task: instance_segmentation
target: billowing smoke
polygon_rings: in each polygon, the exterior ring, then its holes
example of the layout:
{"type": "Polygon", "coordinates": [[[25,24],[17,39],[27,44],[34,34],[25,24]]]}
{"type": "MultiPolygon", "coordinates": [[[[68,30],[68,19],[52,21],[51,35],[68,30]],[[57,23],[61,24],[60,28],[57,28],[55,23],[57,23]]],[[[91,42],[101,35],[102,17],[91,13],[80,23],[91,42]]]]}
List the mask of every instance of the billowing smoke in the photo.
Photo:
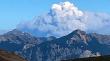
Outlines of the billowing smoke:
{"type": "Polygon", "coordinates": [[[98,52],[94,53],[91,52],[93,51],[85,50],[80,56],[80,58],[91,57],[95,57],[100,56],[102,55],[98,52]]]}
{"type": "Polygon", "coordinates": [[[52,7],[48,13],[37,17],[35,20],[27,22],[21,23],[16,27],[19,29],[25,31],[37,36],[53,36],[60,37],[68,34],[77,29],[78,29],[89,32],[94,32],[106,34],[110,34],[110,15],[105,13],[101,13],[87,12],[86,11],[84,12],[80,10],[73,4],[67,1],[68,2],[62,2],[58,4],[53,4],[52,7]]]}

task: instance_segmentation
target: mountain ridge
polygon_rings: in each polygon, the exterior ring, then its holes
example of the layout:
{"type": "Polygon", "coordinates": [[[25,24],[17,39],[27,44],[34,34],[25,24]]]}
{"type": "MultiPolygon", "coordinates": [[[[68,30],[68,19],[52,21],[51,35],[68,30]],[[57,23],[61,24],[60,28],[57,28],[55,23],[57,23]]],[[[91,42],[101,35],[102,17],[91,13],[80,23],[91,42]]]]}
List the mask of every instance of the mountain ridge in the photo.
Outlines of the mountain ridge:
{"type": "MultiPolygon", "coordinates": [[[[6,38],[8,37],[10,38],[5,40],[7,41],[0,42],[0,48],[15,52],[28,59],[28,61],[59,61],[63,59],[69,59],[73,58],[72,59],[84,57],[93,57],[98,55],[96,54],[101,55],[110,55],[110,44],[109,46],[110,35],[102,35],[94,33],[89,34],[84,31],[82,31],[78,29],[79,30],[76,30],[67,35],[63,36],[64,37],[57,38],[51,37],[50,39],[46,38],[48,39],[43,38],[45,39],[40,38],[42,39],[37,38],[39,37],[34,37],[31,35],[26,33],[26,34],[22,32],[20,32],[16,30],[10,32],[6,34],[3,35],[5,35],[4,38],[6,37],[6,38]],[[20,44],[12,41],[16,41],[16,40],[20,42],[20,44]],[[43,42],[41,43],[37,43],[38,40],[43,42]],[[12,36],[14,37],[9,37],[11,36],[12,36]],[[18,37],[20,38],[15,38],[18,37]],[[47,40],[45,41],[42,40],[47,40]],[[10,39],[11,38],[13,39],[10,39]]],[[[1,37],[0,35],[0,38],[2,41],[1,37]]]]}

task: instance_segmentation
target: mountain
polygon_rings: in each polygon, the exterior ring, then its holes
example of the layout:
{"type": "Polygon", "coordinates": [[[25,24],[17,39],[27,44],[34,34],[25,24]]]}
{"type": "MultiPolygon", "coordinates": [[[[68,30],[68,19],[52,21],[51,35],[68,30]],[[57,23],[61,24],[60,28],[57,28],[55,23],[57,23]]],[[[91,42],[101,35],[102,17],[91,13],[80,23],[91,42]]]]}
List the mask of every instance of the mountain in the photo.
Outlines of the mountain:
{"type": "Polygon", "coordinates": [[[44,61],[48,60],[47,61],[51,60],[49,61],[58,61],[62,59],[78,58],[86,57],[90,57],[104,55],[108,55],[110,54],[109,50],[110,52],[109,39],[110,41],[110,36],[97,34],[95,33],[88,34],[85,32],[80,30],[76,30],[71,33],[67,35],[57,39],[51,41],[45,42],[41,44],[38,45],[38,50],[40,50],[39,55],[41,52],[41,56],[44,60],[44,61]]]}
{"type": "Polygon", "coordinates": [[[52,36],[50,37],[35,37],[27,33],[19,31],[20,30],[15,29],[11,31],[6,33],[5,34],[0,36],[0,48],[3,49],[13,52],[15,52],[15,53],[20,55],[25,58],[29,61],[58,61],[68,59],[82,58],[87,57],[93,57],[103,55],[110,55],[110,35],[103,35],[95,33],[87,33],[83,31],[79,30],[79,29],[74,31],[69,34],[59,38],[56,38],[52,36]]]}
{"type": "Polygon", "coordinates": [[[28,56],[31,54],[29,54],[31,50],[31,48],[32,50],[35,45],[36,47],[36,45],[41,43],[45,41],[49,41],[55,39],[56,39],[56,38],[52,36],[48,37],[35,37],[31,35],[28,33],[22,32],[16,29],[13,30],[8,32],[2,35],[0,35],[0,49],[2,49],[12,52],[14,52],[24,57],[25,58],[29,58],[27,59],[31,58],[28,56]]]}
{"type": "Polygon", "coordinates": [[[27,60],[23,58],[18,55],[14,54],[16,53],[12,53],[2,50],[0,50],[0,61],[25,61],[27,60]]]}
{"type": "Polygon", "coordinates": [[[64,61],[110,61],[110,55],[106,56],[102,56],[94,57],[84,58],[80,58],[67,60],[61,60],[64,61]]]}
{"type": "MultiPolygon", "coordinates": [[[[28,58],[27,55],[23,54],[23,52],[27,49],[31,48],[36,45],[40,43],[40,39],[37,38],[27,33],[22,32],[16,29],[13,30],[8,32],[0,36],[0,49],[3,49],[11,52],[15,52],[15,53],[20,55],[25,58],[28,58]]],[[[27,51],[27,53],[28,53],[28,52],[27,51]]]]}
{"type": "Polygon", "coordinates": [[[33,46],[36,44],[38,44],[39,40],[35,37],[30,35],[31,34],[21,32],[21,31],[15,29],[13,30],[8,32],[3,35],[0,36],[0,44],[1,42],[0,47],[1,48],[9,47],[6,49],[13,50],[17,50],[21,51],[21,49],[24,45],[27,46],[28,46],[27,49],[28,47],[29,49],[29,44],[31,48],[33,46]],[[9,46],[8,47],[8,45],[9,45],[9,46]]]}

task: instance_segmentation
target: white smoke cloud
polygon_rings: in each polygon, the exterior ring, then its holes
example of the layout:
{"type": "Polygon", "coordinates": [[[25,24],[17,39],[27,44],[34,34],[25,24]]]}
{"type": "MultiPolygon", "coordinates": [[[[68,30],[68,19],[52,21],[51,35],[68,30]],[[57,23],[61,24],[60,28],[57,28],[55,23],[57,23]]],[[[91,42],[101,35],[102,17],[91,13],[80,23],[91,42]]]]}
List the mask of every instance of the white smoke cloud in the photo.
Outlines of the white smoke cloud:
{"type": "Polygon", "coordinates": [[[58,4],[53,4],[51,9],[49,13],[42,15],[36,18],[36,20],[28,22],[22,23],[20,23],[17,27],[18,29],[32,33],[33,35],[40,36],[53,36],[60,37],[68,34],[73,31],[77,29],[80,29],[84,31],[91,32],[105,33],[109,33],[110,35],[110,15],[109,15],[105,13],[98,13],[88,12],[84,12],[80,10],[73,4],[67,1],[68,2],[62,2],[58,4]]]}
{"type": "Polygon", "coordinates": [[[78,9],[78,8],[74,6],[75,5],[69,2],[65,2],[63,3],[57,4],[53,4],[52,9],[55,13],[59,14],[62,16],[69,16],[67,15],[72,16],[74,15],[75,16],[82,16],[83,14],[83,12],[79,10],[78,9]],[[62,14],[63,15],[61,15],[61,14],[62,14]]]}
{"type": "Polygon", "coordinates": [[[84,15],[85,19],[82,21],[85,21],[86,29],[87,27],[86,31],[99,33],[104,34],[110,34],[110,15],[105,13],[97,13],[89,12],[85,12],[85,17],[84,15]]]}
{"type": "Polygon", "coordinates": [[[91,57],[101,56],[102,55],[98,52],[94,53],[91,52],[93,51],[85,50],[80,56],[80,58],[91,57]]]}

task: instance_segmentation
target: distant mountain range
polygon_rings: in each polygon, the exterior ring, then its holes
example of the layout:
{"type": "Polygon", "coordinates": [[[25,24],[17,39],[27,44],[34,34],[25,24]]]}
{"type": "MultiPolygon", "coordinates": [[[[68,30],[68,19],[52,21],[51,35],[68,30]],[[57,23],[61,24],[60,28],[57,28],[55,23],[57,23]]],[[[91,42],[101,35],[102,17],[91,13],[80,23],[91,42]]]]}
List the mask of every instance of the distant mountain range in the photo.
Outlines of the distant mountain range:
{"type": "Polygon", "coordinates": [[[78,29],[79,30],[76,30],[69,34],[59,38],[55,38],[54,36],[48,37],[36,37],[24,32],[22,32],[16,29],[13,30],[8,32],[2,35],[0,35],[0,49],[2,49],[6,50],[10,52],[13,52],[19,55],[21,55],[21,57],[25,58],[29,61],[57,61],[71,59],[79,58],[90,57],[101,56],[106,55],[110,55],[110,35],[103,35],[95,33],[89,33],[89,34],[85,32],[78,29]]]}

